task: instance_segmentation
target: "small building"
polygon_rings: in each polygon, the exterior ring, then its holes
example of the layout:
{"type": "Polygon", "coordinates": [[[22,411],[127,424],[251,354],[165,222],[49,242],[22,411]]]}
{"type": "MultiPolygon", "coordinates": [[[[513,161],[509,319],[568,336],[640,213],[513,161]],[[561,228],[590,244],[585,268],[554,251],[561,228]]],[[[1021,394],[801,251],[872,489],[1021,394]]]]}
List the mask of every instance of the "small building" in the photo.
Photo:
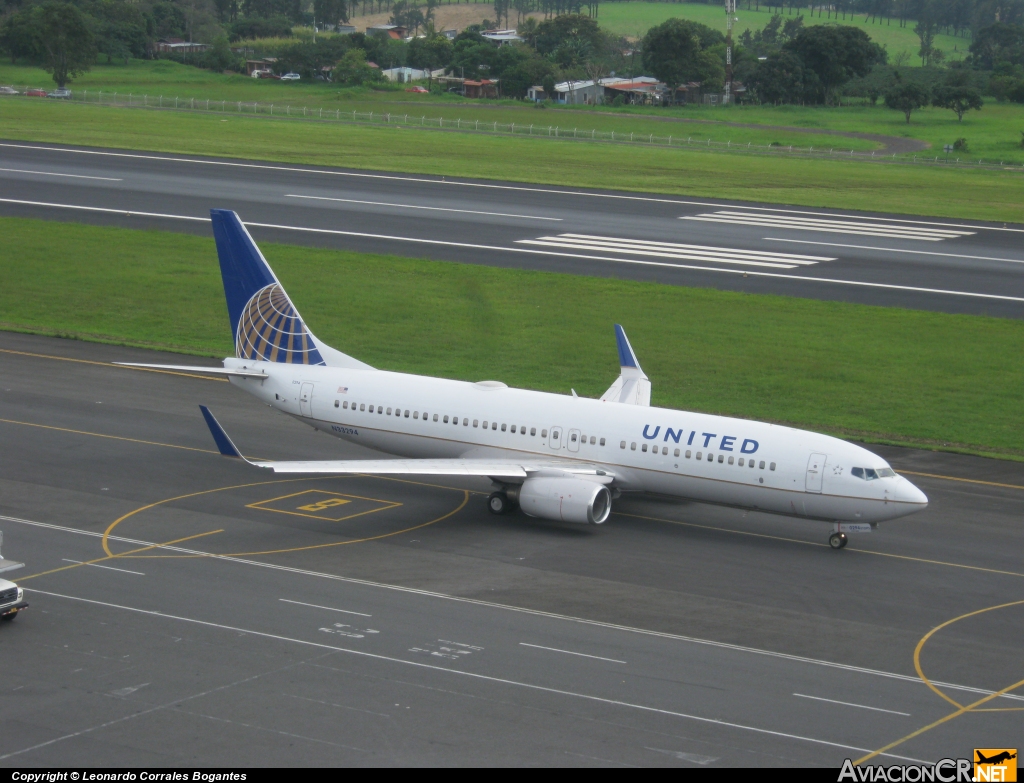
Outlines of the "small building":
{"type": "Polygon", "coordinates": [[[335,32],[339,34],[354,34],[356,31],[356,26],[348,24],[340,24],[336,25],[335,32]]]}
{"type": "Polygon", "coordinates": [[[427,79],[430,75],[430,71],[411,68],[412,67],[396,67],[388,69],[383,69],[382,74],[390,81],[401,83],[405,83],[417,80],[427,79]]]}
{"type": "Polygon", "coordinates": [[[211,48],[210,44],[185,41],[179,38],[161,38],[153,46],[154,52],[161,54],[172,54],[199,53],[211,48]]]}
{"type": "Polygon", "coordinates": [[[529,88],[527,92],[527,99],[536,102],[547,100],[548,96],[541,85],[536,85],[529,88]]]}
{"type": "Polygon", "coordinates": [[[604,87],[591,80],[584,81],[567,81],[555,85],[555,100],[559,103],[570,105],[595,105],[601,103],[604,95],[604,87]]]}
{"type": "Polygon", "coordinates": [[[458,34],[458,30],[454,29],[444,29],[441,34],[442,35],[450,40],[454,40],[458,34]]]}
{"type": "Polygon", "coordinates": [[[395,25],[382,24],[370,26],[366,28],[366,34],[369,35],[373,34],[386,36],[396,40],[401,40],[405,38],[407,34],[407,28],[395,25]]]}
{"type": "Polygon", "coordinates": [[[518,35],[516,30],[511,29],[509,30],[489,30],[481,33],[482,37],[501,46],[517,41],[524,40],[518,35]]]}
{"type": "Polygon", "coordinates": [[[599,80],[605,90],[605,102],[611,102],[621,96],[624,103],[632,105],[662,105],[668,101],[668,95],[666,85],[653,77],[637,77],[635,78],[608,78],[599,80]]]}
{"type": "Polygon", "coordinates": [[[463,82],[463,95],[468,98],[498,98],[498,82],[486,79],[478,80],[470,80],[468,79],[463,82]]]}
{"type": "Polygon", "coordinates": [[[271,72],[276,64],[277,58],[269,58],[246,60],[246,72],[248,76],[252,76],[257,72],[271,72]]]}

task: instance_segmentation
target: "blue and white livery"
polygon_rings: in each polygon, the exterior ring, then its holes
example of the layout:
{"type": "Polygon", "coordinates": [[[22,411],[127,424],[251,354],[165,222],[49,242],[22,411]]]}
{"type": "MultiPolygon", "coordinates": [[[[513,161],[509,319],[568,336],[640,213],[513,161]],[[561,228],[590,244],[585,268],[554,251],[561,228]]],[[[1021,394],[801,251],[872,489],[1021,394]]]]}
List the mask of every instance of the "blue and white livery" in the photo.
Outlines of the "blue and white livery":
{"type": "MultiPolygon", "coordinates": [[[[246,461],[277,473],[340,474],[358,473],[479,476],[490,478],[496,487],[487,504],[494,514],[520,507],[528,516],[599,525],[608,520],[613,500],[625,492],[643,492],[831,523],[830,545],[845,547],[847,532],[866,532],[877,524],[925,509],[927,496],[871,451],[830,436],[767,423],[650,406],[651,386],[621,325],[614,326],[620,362],[620,375],[599,400],[510,388],[498,381],[464,382],[378,370],[324,344],[311,333],[235,212],[213,209],[212,219],[237,356],[224,359],[223,369],[174,366],[196,372],[216,372],[273,407],[321,431],[400,457],[396,459],[269,462],[246,461]]],[[[208,409],[202,411],[222,454],[244,459],[208,409]]]]}

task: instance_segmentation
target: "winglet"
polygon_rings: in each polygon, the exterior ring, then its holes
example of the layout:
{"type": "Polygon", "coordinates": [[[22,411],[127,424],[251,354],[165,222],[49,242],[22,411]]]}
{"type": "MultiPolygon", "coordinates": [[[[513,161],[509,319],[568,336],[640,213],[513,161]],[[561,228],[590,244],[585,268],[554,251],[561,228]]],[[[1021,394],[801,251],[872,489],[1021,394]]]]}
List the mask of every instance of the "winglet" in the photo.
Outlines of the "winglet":
{"type": "Polygon", "coordinates": [[[615,331],[618,350],[620,361],[620,367],[628,367],[640,369],[638,361],[622,326],[615,323],[615,331]]]}
{"type": "Polygon", "coordinates": [[[199,405],[201,411],[221,455],[234,458],[245,459],[241,453],[235,446],[225,431],[208,408],[204,405],[199,405]]]}

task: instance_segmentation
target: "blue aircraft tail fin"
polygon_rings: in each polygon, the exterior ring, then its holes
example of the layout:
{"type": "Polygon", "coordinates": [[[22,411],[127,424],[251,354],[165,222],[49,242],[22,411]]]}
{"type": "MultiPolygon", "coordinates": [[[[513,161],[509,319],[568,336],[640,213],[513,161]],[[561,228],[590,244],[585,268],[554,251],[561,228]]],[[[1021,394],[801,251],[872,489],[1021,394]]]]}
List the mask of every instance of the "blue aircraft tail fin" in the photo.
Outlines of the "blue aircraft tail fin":
{"type": "Polygon", "coordinates": [[[321,365],[326,364],[315,339],[306,327],[290,299],[236,213],[229,210],[213,209],[211,216],[237,358],[294,364],[321,365]]]}
{"type": "Polygon", "coordinates": [[[207,406],[200,405],[201,412],[210,430],[218,449],[223,456],[244,459],[241,453],[233,443],[226,432],[213,415],[207,406]]]}

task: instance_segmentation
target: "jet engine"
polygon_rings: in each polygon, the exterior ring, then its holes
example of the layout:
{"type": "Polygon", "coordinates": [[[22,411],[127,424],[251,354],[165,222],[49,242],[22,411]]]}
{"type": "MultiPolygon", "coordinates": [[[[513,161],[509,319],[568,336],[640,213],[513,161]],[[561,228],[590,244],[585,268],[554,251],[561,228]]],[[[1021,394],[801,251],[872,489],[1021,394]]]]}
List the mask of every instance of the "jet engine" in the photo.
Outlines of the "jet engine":
{"type": "Polygon", "coordinates": [[[606,486],[592,481],[569,477],[536,477],[527,479],[519,489],[517,498],[523,512],[530,516],[573,523],[601,525],[606,521],[611,512],[611,494],[606,486]]]}

